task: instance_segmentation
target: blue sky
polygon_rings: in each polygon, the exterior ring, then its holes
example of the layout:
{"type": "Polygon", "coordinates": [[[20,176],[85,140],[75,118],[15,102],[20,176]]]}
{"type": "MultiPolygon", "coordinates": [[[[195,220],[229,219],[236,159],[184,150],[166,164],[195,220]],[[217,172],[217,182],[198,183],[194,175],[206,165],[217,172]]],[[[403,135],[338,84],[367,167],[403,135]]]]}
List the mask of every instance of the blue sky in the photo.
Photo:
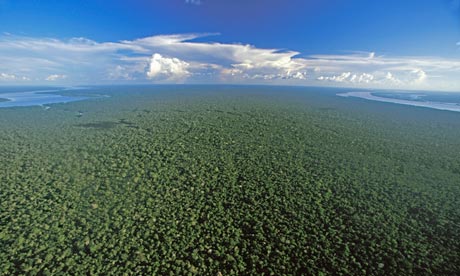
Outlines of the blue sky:
{"type": "Polygon", "coordinates": [[[379,1],[361,0],[160,0],[103,1],[0,0],[0,84],[70,84],[74,85],[124,83],[232,83],[305,85],[444,90],[460,90],[460,0],[379,1]]]}

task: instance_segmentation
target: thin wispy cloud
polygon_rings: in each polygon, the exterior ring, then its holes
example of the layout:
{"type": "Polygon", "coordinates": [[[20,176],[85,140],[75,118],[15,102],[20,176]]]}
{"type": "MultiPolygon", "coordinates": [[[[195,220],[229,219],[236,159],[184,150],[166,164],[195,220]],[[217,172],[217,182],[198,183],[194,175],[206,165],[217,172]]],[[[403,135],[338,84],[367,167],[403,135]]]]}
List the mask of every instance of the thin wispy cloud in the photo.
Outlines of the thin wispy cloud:
{"type": "Polygon", "coordinates": [[[197,42],[193,40],[207,34],[176,34],[174,35],[160,35],[136,39],[113,42],[98,42],[84,38],[76,38],[65,40],[46,38],[34,38],[8,35],[0,36],[0,83],[32,82],[37,83],[50,81],[72,83],[156,82],[187,83],[199,82],[216,83],[238,83],[304,85],[326,85],[358,87],[374,87],[420,89],[436,89],[451,90],[460,89],[460,84],[457,77],[460,72],[460,60],[435,57],[407,56],[397,57],[383,56],[373,52],[364,52],[336,55],[316,55],[302,56],[300,52],[274,49],[259,48],[253,45],[210,42],[197,42]]]}
{"type": "Polygon", "coordinates": [[[201,5],[202,3],[202,1],[200,0],[185,0],[185,3],[190,4],[197,5],[201,5]]]}

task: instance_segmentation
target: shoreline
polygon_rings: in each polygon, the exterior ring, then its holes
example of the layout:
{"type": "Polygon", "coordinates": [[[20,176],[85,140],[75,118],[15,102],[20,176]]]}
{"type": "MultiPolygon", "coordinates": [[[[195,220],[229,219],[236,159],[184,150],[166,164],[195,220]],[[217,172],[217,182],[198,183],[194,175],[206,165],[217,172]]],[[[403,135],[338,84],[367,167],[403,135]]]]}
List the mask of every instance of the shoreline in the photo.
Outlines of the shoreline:
{"type": "Polygon", "coordinates": [[[348,92],[344,93],[339,93],[335,95],[342,97],[352,97],[375,101],[405,105],[428,108],[446,111],[460,112],[460,105],[453,103],[432,102],[426,101],[428,102],[415,101],[400,99],[394,99],[376,96],[371,93],[373,92],[348,92]]]}
{"type": "Polygon", "coordinates": [[[5,100],[0,102],[0,108],[19,107],[41,106],[49,104],[61,103],[65,103],[83,100],[88,99],[88,97],[76,96],[67,96],[56,94],[54,93],[62,91],[74,90],[71,88],[62,88],[64,89],[41,90],[20,92],[16,92],[4,93],[0,94],[0,98],[5,100]]]}

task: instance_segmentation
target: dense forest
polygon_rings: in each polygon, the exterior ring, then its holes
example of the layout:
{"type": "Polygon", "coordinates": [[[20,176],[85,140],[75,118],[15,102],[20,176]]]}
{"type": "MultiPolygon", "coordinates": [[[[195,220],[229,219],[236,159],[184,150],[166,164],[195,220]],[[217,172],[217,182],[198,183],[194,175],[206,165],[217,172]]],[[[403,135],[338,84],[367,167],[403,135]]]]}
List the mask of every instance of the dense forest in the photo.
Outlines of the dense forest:
{"type": "Polygon", "coordinates": [[[123,87],[101,87],[88,90],[66,91],[69,95],[109,95],[78,102],[51,105],[49,109],[41,107],[2,108],[0,114],[0,274],[62,275],[327,275],[458,275],[460,266],[460,113],[368,101],[361,99],[336,97],[336,89],[269,87],[207,86],[129,86],[123,87]]]}

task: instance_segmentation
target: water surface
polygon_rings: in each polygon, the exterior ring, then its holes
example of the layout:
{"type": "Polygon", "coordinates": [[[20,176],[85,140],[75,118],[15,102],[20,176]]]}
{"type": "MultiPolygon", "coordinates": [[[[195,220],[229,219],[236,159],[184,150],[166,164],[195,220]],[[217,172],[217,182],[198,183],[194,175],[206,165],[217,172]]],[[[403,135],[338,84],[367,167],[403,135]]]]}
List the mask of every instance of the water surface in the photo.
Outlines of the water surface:
{"type": "Polygon", "coordinates": [[[438,95],[434,95],[432,98],[439,100],[440,99],[443,101],[435,101],[430,99],[430,95],[417,93],[394,94],[384,93],[362,92],[349,92],[345,93],[340,93],[336,95],[346,97],[355,97],[370,100],[391,103],[423,107],[441,110],[460,112],[460,103],[454,102],[458,97],[458,95],[443,96],[443,99],[438,95]]]}
{"type": "Polygon", "coordinates": [[[80,96],[70,96],[60,95],[55,92],[58,92],[68,90],[77,90],[83,88],[68,88],[66,89],[59,89],[39,90],[20,92],[9,92],[0,94],[0,108],[15,107],[40,106],[51,104],[60,103],[64,103],[83,100],[88,99],[88,97],[80,96]]]}

